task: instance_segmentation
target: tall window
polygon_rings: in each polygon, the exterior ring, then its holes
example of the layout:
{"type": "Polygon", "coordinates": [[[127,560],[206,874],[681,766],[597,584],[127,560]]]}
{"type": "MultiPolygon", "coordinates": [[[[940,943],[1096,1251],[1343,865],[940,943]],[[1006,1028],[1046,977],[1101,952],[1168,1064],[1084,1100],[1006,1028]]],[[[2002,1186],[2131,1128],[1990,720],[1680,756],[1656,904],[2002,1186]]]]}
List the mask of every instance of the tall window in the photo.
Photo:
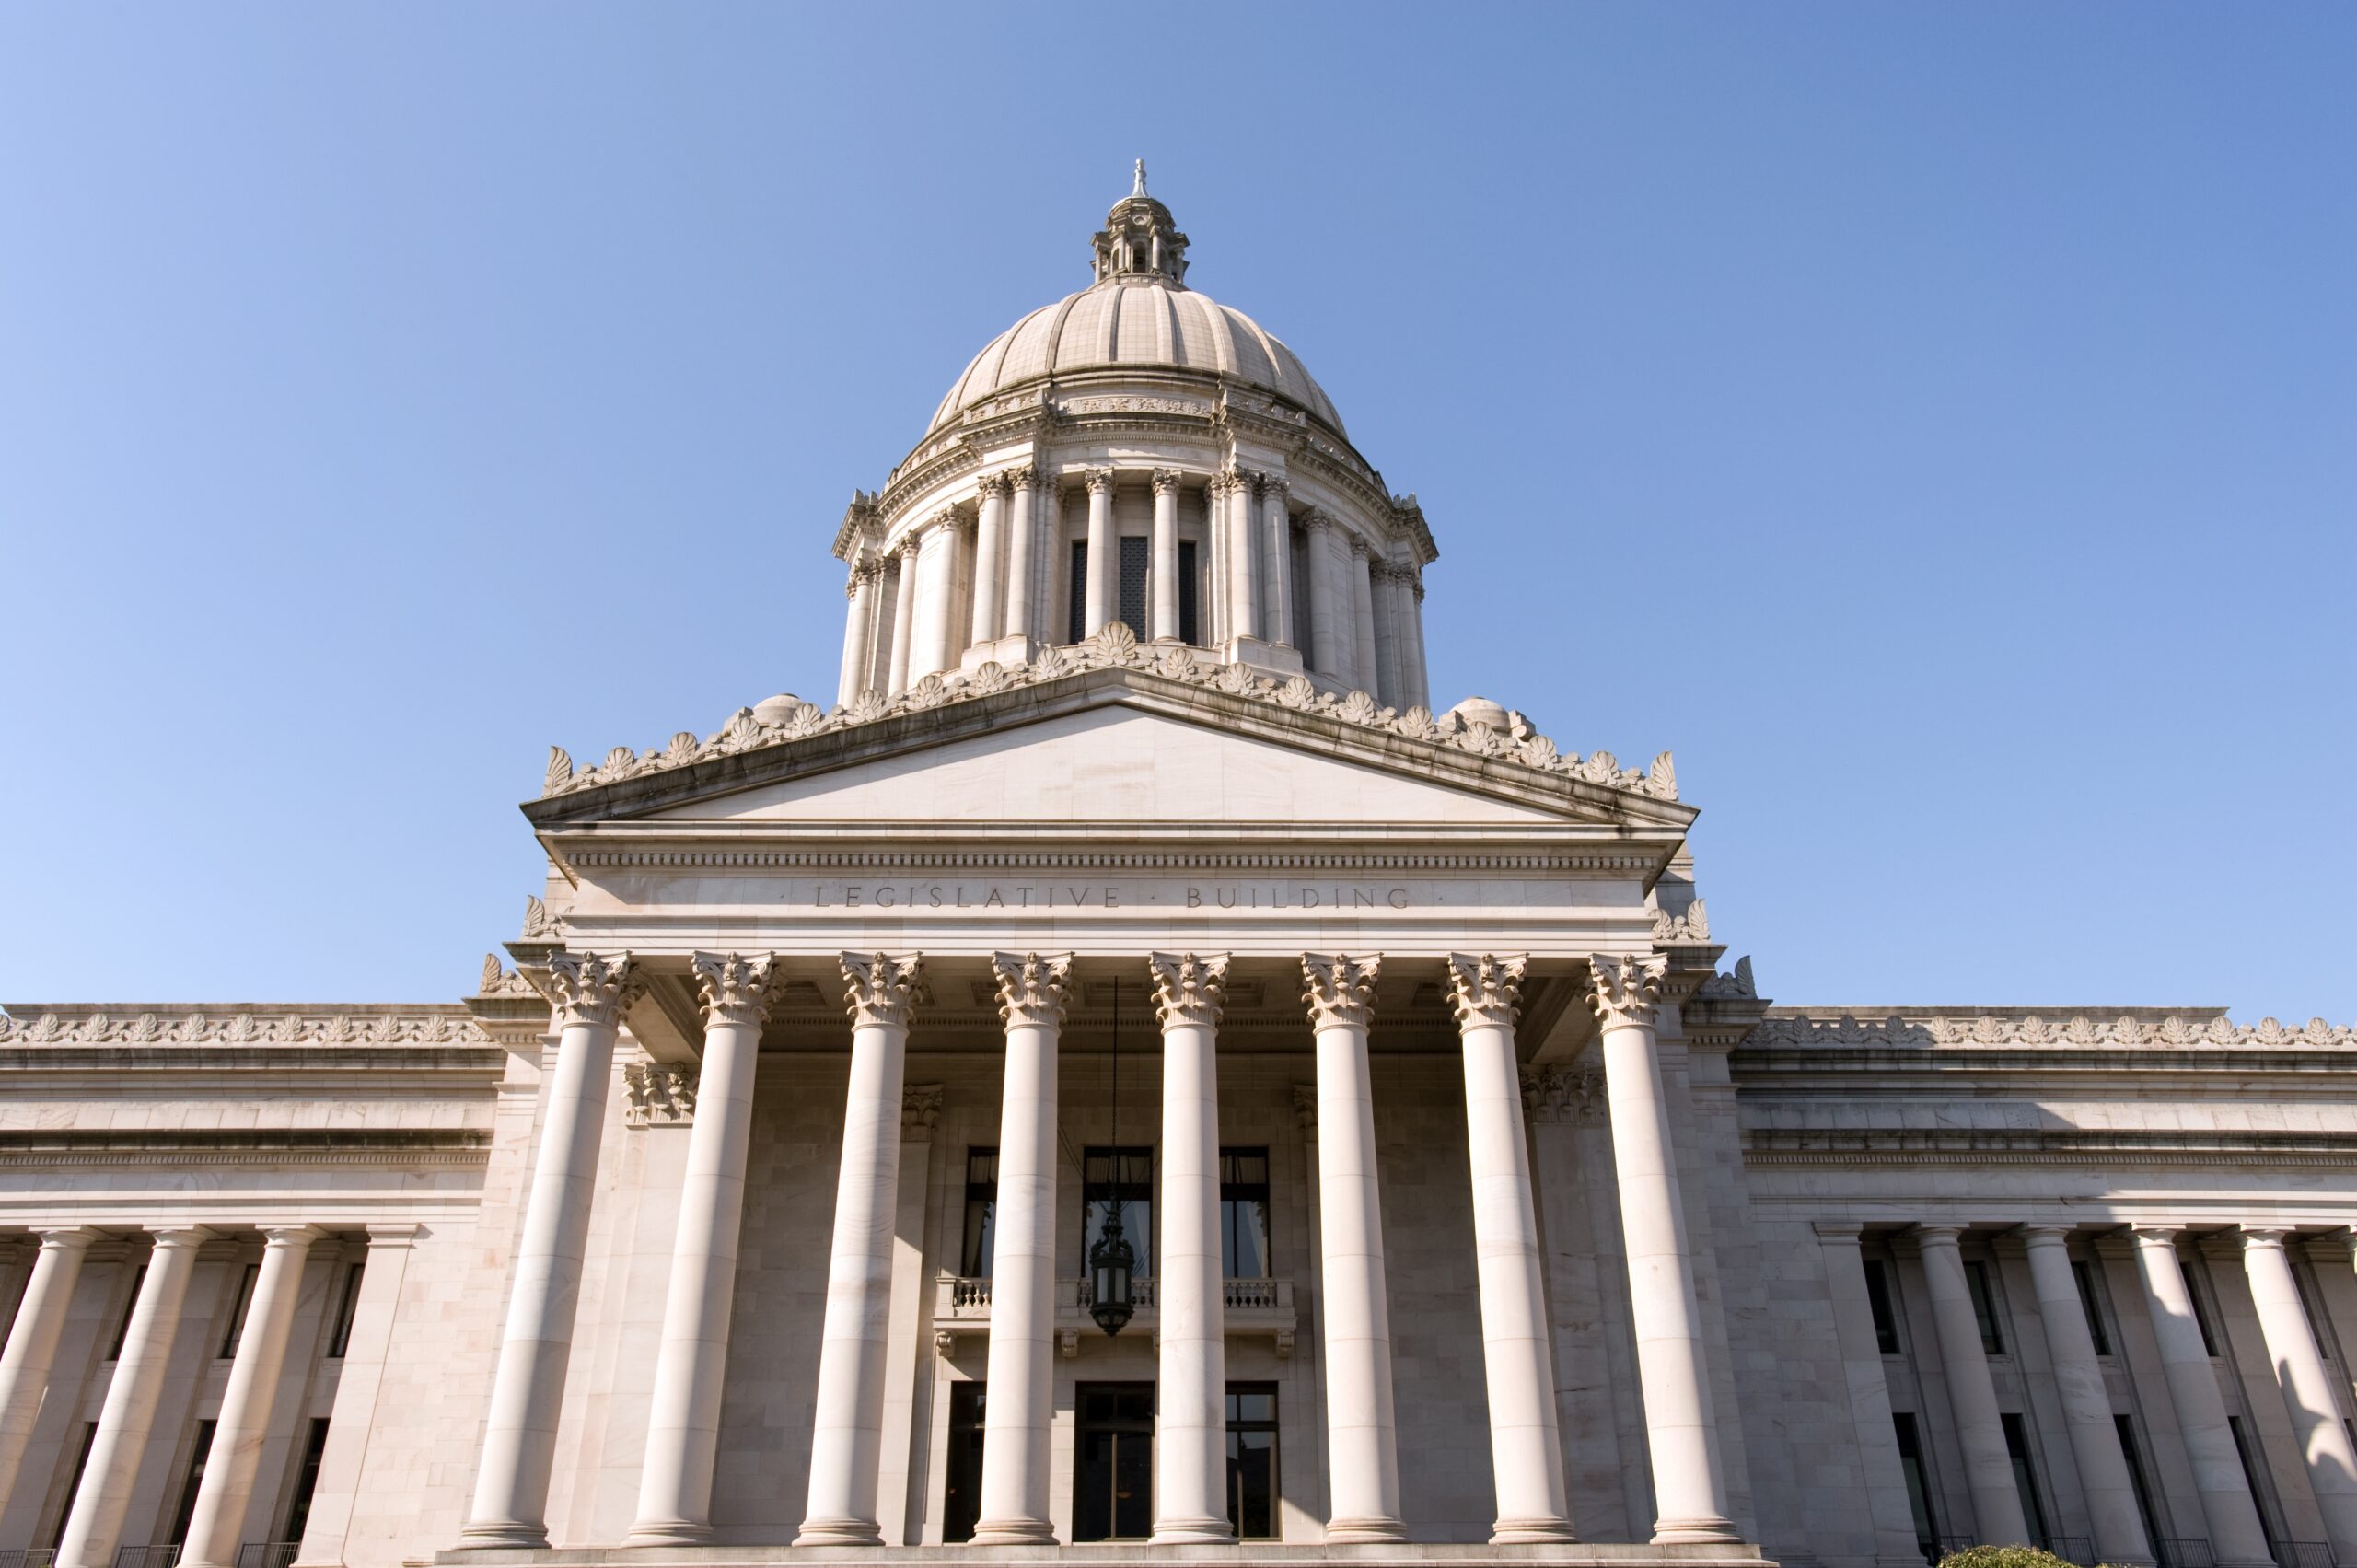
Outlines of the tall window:
{"type": "Polygon", "coordinates": [[[2114,1417],[2119,1439],[2130,1475],[2132,1490],[2148,1541],[2157,1544],[2164,1538],[2154,1506],[2131,1418],[2123,1412],[2114,1417]]]}
{"type": "Polygon", "coordinates": [[[110,1342],[110,1347],[106,1357],[107,1361],[119,1361],[126,1342],[131,1319],[135,1311],[147,1270],[145,1265],[142,1265],[134,1272],[129,1295],[110,1342]]]}
{"type": "Polygon", "coordinates": [[[1928,1562],[1935,1560],[1937,1550],[1937,1532],[1916,1417],[1911,1413],[1893,1413],[1894,1434],[1908,1493],[1919,1548],[1928,1562]]]}
{"type": "Polygon", "coordinates": [[[999,1152],[993,1148],[970,1148],[968,1157],[959,1274],[968,1278],[982,1278],[991,1275],[993,1255],[995,1191],[999,1152]]]}
{"type": "Polygon", "coordinates": [[[207,1465],[216,1423],[212,1420],[202,1420],[197,1424],[196,1440],[169,1535],[164,1544],[180,1547],[184,1544],[207,1465]]]}
{"type": "Polygon", "coordinates": [[[233,1358],[240,1342],[245,1318],[250,1304],[258,1278],[259,1263],[246,1265],[240,1277],[227,1328],[218,1353],[220,1359],[233,1358]]]}
{"type": "Polygon", "coordinates": [[[314,1418],[309,1423],[286,1527],[280,1539],[288,1541],[300,1541],[306,1530],[330,1429],[329,1418],[314,1418]]]}
{"type": "Polygon", "coordinates": [[[350,1265],[345,1272],[333,1328],[326,1353],[330,1358],[341,1358],[347,1355],[366,1266],[365,1261],[350,1265]]]}
{"type": "Polygon", "coordinates": [[[2220,1349],[2205,1303],[2208,1283],[2205,1261],[2197,1258],[2189,1261],[2183,1270],[2189,1302],[2207,1355],[2214,1359],[2220,1355],[2220,1349]]]}
{"type": "Polygon", "coordinates": [[[1311,564],[1306,530],[1289,526],[1287,542],[1291,562],[1292,621],[1295,647],[1302,653],[1306,668],[1318,669],[1313,657],[1311,564]]]}
{"type": "Polygon", "coordinates": [[[89,1455],[94,1445],[97,1423],[84,1423],[77,1454],[64,1495],[67,1501],[60,1512],[50,1545],[52,1551],[60,1546],[71,1516],[71,1500],[78,1494],[89,1455]]]}
{"type": "Polygon", "coordinates": [[[1124,537],[1120,540],[1119,616],[1141,640],[1147,634],[1146,586],[1151,542],[1144,537],[1124,537]]]}
{"type": "Polygon", "coordinates": [[[1968,1289],[1984,1351],[1988,1355],[2001,1355],[2006,1353],[1988,1266],[1982,1261],[1970,1261],[1964,1264],[1968,1289]]]}
{"type": "Polygon", "coordinates": [[[2279,1527],[2273,1493],[2262,1484],[2262,1467],[2254,1463],[2249,1439],[2240,1416],[2230,1415],[2227,1419],[2231,1436],[2235,1446],[2247,1488],[2253,1499],[2271,1556],[2280,1562],[2282,1556],[2280,1545],[2283,1534],[2279,1527]]]}
{"type": "Polygon", "coordinates": [[[2073,1270],[2096,1353],[2102,1357],[2112,1354],[2103,1315],[2099,1309],[2092,1265],[2084,1260],[2073,1263],[2073,1270]]]}
{"type": "Polygon", "coordinates": [[[1199,587],[1196,570],[1197,552],[1194,542],[1181,540],[1178,546],[1178,607],[1179,622],[1178,634],[1181,642],[1198,646],[1202,642],[1199,621],[1199,587]]]}
{"type": "Polygon", "coordinates": [[[1154,1516],[1153,1466],[1155,1385],[1148,1383],[1083,1383],[1076,1387],[1076,1443],[1073,1499],[1073,1539],[1077,1541],[1145,1539],[1151,1532],[1154,1516]]]}
{"type": "Polygon", "coordinates": [[[1085,634],[1088,574],[1088,547],[1085,539],[1072,541],[1066,643],[1076,644],[1083,640],[1085,634]]]}
{"type": "Polygon", "coordinates": [[[1271,1274],[1269,1246],[1269,1159],[1267,1148],[1237,1148],[1221,1150],[1221,1225],[1224,1278],[1233,1279],[1267,1279],[1271,1274]]]}
{"type": "Polygon", "coordinates": [[[1864,1265],[1869,1304],[1880,1355],[1898,1355],[1902,1353],[1887,1265],[1882,1260],[1867,1260],[1864,1265]]]}
{"type": "Polygon", "coordinates": [[[1135,1277],[1147,1278],[1155,1272],[1152,1223],[1152,1150],[1146,1147],[1126,1146],[1119,1148],[1091,1147],[1085,1150],[1083,1191],[1084,1225],[1082,1258],[1085,1263],[1102,1236],[1105,1218],[1119,1202],[1124,1237],[1135,1252],[1135,1277]]]}
{"type": "Polygon", "coordinates": [[[1271,1539],[1277,1537],[1277,1386],[1272,1383],[1228,1384],[1225,1399],[1228,1512],[1232,1529],[1240,1539],[1271,1539]]]}
{"type": "Polygon", "coordinates": [[[2005,1442],[2024,1514],[2034,1544],[2043,1545],[2049,1539],[2036,1481],[2024,1418],[2018,1414],[2003,1414],[2001,1419],[2005,1442]]]}
{"type": "Polygon", "coordinates": [[[946,1467],[944,1517],[944,1541],[952,1543],[970,1540],[979,1519],[986,1405],[986,1383],[964,1380],[950,1385],[949,1428],[946,1467]]]}

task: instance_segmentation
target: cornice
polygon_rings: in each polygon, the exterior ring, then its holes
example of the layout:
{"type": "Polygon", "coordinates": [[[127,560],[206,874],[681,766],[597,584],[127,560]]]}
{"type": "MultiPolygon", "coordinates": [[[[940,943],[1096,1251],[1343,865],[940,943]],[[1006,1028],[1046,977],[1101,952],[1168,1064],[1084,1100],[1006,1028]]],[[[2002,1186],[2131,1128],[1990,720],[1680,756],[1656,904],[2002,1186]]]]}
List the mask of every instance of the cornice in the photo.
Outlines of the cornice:
{"type": "MultiPolygon", "coordinates": [[[[609,794],[612,787],[655,775],[693,771],[699,778],[725,776],[709,766],[750,753],[807,748],[807,742],[1035,690],[1044,696],[1072,679],[1103,671],[1121,673],[1134,691],[1191,691],[1210,700],[1215,711],[1324,738],[1362,737],[1405,743],[1424,759],[1476,758],[1509,779],[1589,786],[1603,802],[1675,803],[1678,796],[1670,752],[1660,753],[1647,769],[1623,769],[1612,753],[1564,754],[1515,712],[1504,731],[1452,713],[1436,717],[1421,705],[1396,711],[1360,691],[1337,698],[1299,675],[1281,682],[1232,664],[1207,665],[1186,647],[1150,650],[1117,621],[1078,647],[1049,646],[1029,663],[1010,669],[990,661],[969,672],[925,676],[907,691],[888,700],[870,692],[830,711],[789,698],[764,703],[775,723],[741,708],[715,733],[702,739],[686,730],[642,754],[618,746],[594,767],[577,770],[564,749],[552,747],[540,801],[525,806],[527,815],[542,826],[575,811],[548,809],[549,800],[593,792],[600,804],[643,797],[644,791],[609,794]]],[[[1694,812],[1668,813],[1682,825],[1694,812]]]]}
{"type": "MultiPolygon", "coordinates": [[[[1547,853],[1407,850],[1106,849],[1081,842],[1069,848],[900,847],[736,848],[680,842],[641,846],[615,846],[610,836],[633,825],[615,824],[548,837],[562,845],[564,863],[582,869],[674,867],[705,869],[1017,872],[1023,871],[1234,872],[1494,874],[1650,872],[1659,865],[1659,854],[1608,851],[1547,853]]],[[[741,824],[746,831],[774,832],[775,824],[741,824]]],[[[806,825],[796,823],[795,838],[807,841],[806,825]]]]}
{"type": "Polygon", "coordinates": [[[243,1129],[104,1131],[44,1130],[0,1132],[0,1158],[12,1166],[257,1166],[275,1159],[307,1165],[363,1166],[480,1166],[488,1159],[492,1134],[480,1129],[243,1129]]]}
{"type": "MultiPolygon", "coordinates": [[[[491,1046],[492,1040],[461,1006],[288,1006],[168,1004],[7,1004],[0,1018],[0,1046],[99,1045],[244,1047],[429,1045],[491,1046]]],[[[290,1059],[275,1051],[258,1052],[273,1062],[290,1059]]],[[[418,1057],[405,1051],[394,1061],[412,1063],[418,1057]]],[[[122,1063],[126,1053],[114,1051],[109,1060],[122,1063]]]]}
{"type": "Polygon", "coordinates": [[[1892,1057],[1968,1054],[1981,1060],[1991,1052],[2017,1053],[2030,1062],[2094,1059],[2120,1053],[2357,1051],[2357,1028],[2337,1028],[2317,1017],[2300,1027],[2285,1026],[2270,1016],[2253,1026],[2235,1026],[2220,1012],[2178,1013],[2158,1008],[2090,1012],[2064,1008],[1975,1010],[1954,1013],[1913,1009],[1870,1016],[1779,1008],[1759,1022],[1742,1041],[1745,1053],[1772,1067],[1799,1051],[1869,1052],[1892,1057]]]}
{"type": "Polygon", "coordinates": [[[1820,1130],[1747,1129],[1741,1138],[1747,1165],[1830,1167],[1868,1166],[1883,1161],[1956,1166],[2119,1165],[2124,1162],[2201,1166],[2346,1168],[2357,1158],[2357,1134],[2189,1132],[2044,1132],[1865,1129],[1820,1130]]]}

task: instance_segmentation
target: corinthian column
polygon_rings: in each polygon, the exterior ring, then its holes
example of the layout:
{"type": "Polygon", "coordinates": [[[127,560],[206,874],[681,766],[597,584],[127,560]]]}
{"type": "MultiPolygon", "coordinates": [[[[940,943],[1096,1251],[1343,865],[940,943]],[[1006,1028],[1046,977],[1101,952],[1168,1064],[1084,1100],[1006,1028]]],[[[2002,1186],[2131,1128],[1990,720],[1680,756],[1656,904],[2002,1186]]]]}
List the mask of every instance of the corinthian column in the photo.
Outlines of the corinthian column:
{"type": "Polygon", "coordinates": [[[1260,637],[1260,624],[1258,592],[1260,565],[1254,546],[1255,524],[1255,494],[1260,476],[1240,470],[1234,473],[1227,517],[1230,615],[1229,633],[1231,637],[1260,637]]]}
{"type": "Polygon", "coordinates": [[[1922,1224],[1914,1229],[1930,1298],[1978,1535],[1981,1540],[1993,1545],[2026,1544],[2028,1533],[1978,1319],[1959,1248],[1959,1226],[1922,1224]]]}
{"type": "Polygon", "coordinates": [[[917,602],[917,626],[907,673],[911,685],[954,664],[954,635],[958,523],[954,514],[945,510],[925,526],[918,550],[919,586],[917,602]]]}
{"type": "Polygon", "coordinates": [[[688,1544],[707,1539],[723,1386],[727,1356],[760,1040],[780,976],[772,955],[742,956],[697,951],[691,961],[702,999],[705,1031],[646,1434],[637,1516],[626,1545],[688,1544]]]}
{"type": "Polygon", "coordinates": [[[110,1568],[149,1435],[199,1249],[214,1233],[198,1226],[151,1227],[153,1249],[55,1554],[56,1568],[110,1568]]]}
{"type": "Polygon", "coordinates": [[[89,1245],[105,1233],[90,1227],[63,1227],[39,1231],[40,1249],[0,1360],[0,1499],[9,1496],[49,1382],[60,1337],[89,1245]]]}
{"type": "Polygon", "coordinates": [[[1182,476],[1175,470],[1162,469],[1153,471],[1154,509],[1151,540],[1153,585],[1150,637],[1158,640],[1176,640],[1180,633],[1177,503],[1182,476]]]}
{"type": "Polygon", "coordinates": [[[1322,511],[1312,509],[1306,520],[1306,545],[1305,566],[1309,592],[1310,626],[1306,630],[1303,644],[1311,671],[1337,679],[1342,668],[1342,639],[1336,591],[1338,577],[1332,563],[1335,532],[1331,520],[1322,511]]]}
{"type": "Polygon", "coordinates": [[[1591,1002],[1600,1020],[1609,1119],[1656,1508],[1655,1544],[1733,1541],[1737,1535],[1728,1515],[1693,1274],[1677,1180],[1668,1109],[1663,1091],[1655,1028],[1659,990],[1666,967],[1659,958],[1598,954],[1591,957],[1591,1002]]]}
{"type": "Polygon", "coordinates": [[[1356,688],[1376,695],[1379,691],[1380,679],[1373,609],[1373,591],[1371,575],[1371,552],[1364,541],[1353,538],[1350,542],[1349,589],[1354,610],[1356,645],[1354,670],[1356,688]]]}
{"type": "Polygon", "coordinates": [[[904,540],[894,552],[895,606],[886,681],[887,694],[895,695],[908,687],[916,612],[919,552],[914,541],[904,540]]]}
{"type": "Polygon", "coordinates": [[[2155,1561],[2142,1522],[2076,1277],[2068,1258],[2065,1227],[2031,1225],[2021,1231],[2074,1458],[2089,1509],[2097,1561],[2107,1564],[2148,1564],[2155,1561]]]}
{"type": "Polygon", "coordinates": [[[2134,1229],[2139,1271],[2166,1383],[2220,1568],[2268,1568],[2273,1559],[2226,1415],[2212,1356],[2205,1345],[2177,1254],[2175,1228],[2142,1225],[2134,1229]]]}
{"type": "Polygon", "coordinates": [[[1380,1218],[1367,1036],[1380,962],[1379,956],[1304,955],[1305,995],[1315,1034],[1319,1138],[1319,1202],[1331,1512],[1326,1540],[1333,1544],[1392,1542],[1407,1539],[1400,1511],[1387,1296],[1380,1218]]]}
{"type": "Polygon", "coordinates": [[[1526,957],[1452,954],[1449,959],[1450,994],[1461,1031],[1479,1288],[1496,1504],[1492,1544],[1567,1542],[1573,1539],[1565,1485],[1535,1209],[1523,1119],[1515,1028],[1526,957]]]}
{"type": "Polygon", "coordinates": [[[234,1568],[241,1542],[244,1521],[275,1401],[309,1248],[324,1233],[306,1225],[265,1230],[266,1247],[223,1398],[180,1561],[196,1568],[234,1568]]]}
{"type": "Polygon", "coordinates": [[[1263,476],[1261,486],[1263,510],[1262,541],[1267,563],[1261,633],[1269,643],[1295,645],[1300,634],[1295,627],[1287,481],[1277,476],[1263,476]]]}
{"type": "Polygon", "coordinates": [[[993,642],[1002,634],[1007,501],[1012,488],[1007,475],[994,472],[981,479],[970,644],[993,642]]]}
{"type": "Polygon", "coordinates": [[[850,603],[839,681],[839,703],[849,703],[865,687],[878,607],[879,573],[872,563],[864,562],[853,567],[845,591],[850,603]]]}
{"type": "Polygon", "coordinates": [[[994,954],[993,968],[1005,1033],[1005,1059],[993,1247],[982,1473],[974,1540],[977,1544],[1052,1544],[1055,1539],[1050,1515],[1051,1443],[1053,1421],[1058,1045],[1067,996],[1072,954],[994,954]]]}
{"type": "Polygon", "coordinates": [[[1226,1498],[1223,1248],[1220,1234],[1219,1124],[1215,1048],[1228,957],[1155,953],[1149,957],[1165,1054],[1156,1436],[1155,1544],[1235,1543],[1226,1498]]]}
{"type": "Polygon", "coordinates": [[[1112,511],[1115,482],[1114,470],[1109,468],[1092,468],[1085,475],[1088,496],[1086,563],[1083,629],[1084,636],[1093,635],[1118,614],[1118,545],[1112,511]]]}
{"type": "Polygon", "coordinates": [[[845,954],[840,958],[853,1025],[851,1069],[819,1372],[807,1511],[795,1545],[882,1545],[876,1510],[879,1468],[891,1260],[906,1038],[921,960],[919,955],[845,954]]]}
{"type": "Polygon", "coordinates": [[[2293,1431],[2301,1446],[2310,1481],[2336,1560],[2357,1562],[2357,1451],[2341,1419],[2333,1388],[2335,1376],[2324,1362],[2295,1283],[2284,1245],[2285,1228],[2246,1226],[2242,1232],[2245,1264],[2259,1323],[2293,1431]]]}
{"type": "Polygon", "coordinates": [[[493,1382],[470,1516],[460,1536],[466,1546],[547,1547],[545,1512],[579,1294],[618,1021],[633,981],[628,954],[557,953],[548,960],[561,1035],[514,1272],[514,1283],[493,1382]]]}
{"type": "Polygon", "coordinates": [[[1039,475],[1036,466],[1027,462],[1006,473],[1012,489],[1008,532],[1005,599],[1002,635],[1029,637],[1032,632],[1032,594],[1037,555],[1036,498],[1039,475]]]}

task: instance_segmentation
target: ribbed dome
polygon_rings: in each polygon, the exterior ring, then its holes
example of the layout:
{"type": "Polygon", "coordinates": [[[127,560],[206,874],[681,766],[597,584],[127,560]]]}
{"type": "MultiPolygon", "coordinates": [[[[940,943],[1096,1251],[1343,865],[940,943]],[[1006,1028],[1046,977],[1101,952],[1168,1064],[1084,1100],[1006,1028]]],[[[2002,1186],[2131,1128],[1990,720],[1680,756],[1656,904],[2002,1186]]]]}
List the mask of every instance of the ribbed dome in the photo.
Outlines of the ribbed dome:
{"type": "Polygon", "coordinates": [[[967,408],[1004,389],[1044,376],[1114,366],[1170,367],[1221,373],[1299,403],[1340,433],[1344,429],[1333,405],[1294,352],[1245,314],[1155,275],[1119,275],[1028,315],[984,347],[953,386],[931,424],[934,430],[952,422],[967,408]]]}

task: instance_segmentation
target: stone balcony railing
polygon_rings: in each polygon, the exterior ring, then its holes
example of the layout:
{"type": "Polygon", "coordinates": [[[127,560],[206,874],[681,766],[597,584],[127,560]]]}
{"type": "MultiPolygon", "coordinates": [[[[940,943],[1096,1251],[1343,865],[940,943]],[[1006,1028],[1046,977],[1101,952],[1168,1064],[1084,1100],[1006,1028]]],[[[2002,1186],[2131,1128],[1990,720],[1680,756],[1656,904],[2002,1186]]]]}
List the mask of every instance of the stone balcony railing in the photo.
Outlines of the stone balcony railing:
{"type": "MultiPolygon", "coordinates": [[[[1254,1278],[1224,1281],[1224,1327],[1228,1337],[1270,1337],[1279,1357],[1290,1357],[1297,1323],[1292,1280],[1254,1278]]],[[[943,1354],[955,1354],[960,1336],[987,1340],[991,1321],[993,1283],[990,1278],[944,1274],[937,1275],[933,1317],[936,1347],[943,1354]]],[[[1062,1278],[1056,1281],[1054,1325],[1062,1355],[1075,1358],[1082,1344],[1102,1335],[1088,1314],[1094,1304],[1092,1282],[1086,1278],[1062,1278]]],[[[1132,1281],[1133,1313],[1128,1330],[1154,1336],[1158,1324],[1156,1281],[1141,1275],[1132,1281]]]]}

